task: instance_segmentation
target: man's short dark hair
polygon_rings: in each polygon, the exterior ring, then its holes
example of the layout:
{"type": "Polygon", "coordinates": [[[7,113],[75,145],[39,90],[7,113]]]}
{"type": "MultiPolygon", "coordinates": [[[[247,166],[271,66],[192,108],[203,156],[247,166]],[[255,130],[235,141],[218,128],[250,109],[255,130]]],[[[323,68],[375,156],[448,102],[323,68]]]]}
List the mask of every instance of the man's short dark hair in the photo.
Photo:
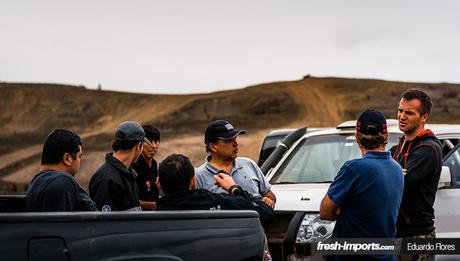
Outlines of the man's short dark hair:
{"type": "Polygon", "coordinates": [[[383,145],[387,145],[387,137],[385,133],[380,133],[369,135],[364,134],[358,131],[356,133],[357,139],[357,143],[359,144],[366,149],[369,150],[375,149],[383,145]]]}
{"type": "Polygon", "coordinates": [[[425,92],[415,89],[410,89],[408,90],[402,94],[401,98],[408,101],[415,99],[419,99],[421,103],[420,114],[423,115],[427,114],[430,115],[432,106],[432,102],[430,98],[425,92]]]}
{"type": "Polygon", "coordinates": [[[138,145],[138,144],[143,141],[123,141],[115,140],[114,142],[113,140],[112,147],[113,151],[124,150],[129,150],[138,145]]]}
{"type": "Polygon", "coordinates": [[[188,157],[180,154],[172,154],[162,161],[159,166],[159,178],[162,190],[167,195],[175,192],[188,191],[190,187],[190,182],[194,175],[194,169],[188,157]]]}
{"type": "Polygon", "coordinates": [[[145,133],[145,136],[151,141],[160,141],[160,132],[158,129],[151,125],[142,125],[143,129],[145,133]]]}
{"type": "Polygon", "coordinates": [[[63,159],[64,154],[67,153],[71,154],[73,159],[75,159],[79,151],[82,144],[81,138],[75,133],[69,130],[65,129],[54,129],[47,137],[44,143],[42,154],[41,164],[44,165],[59,164],[63,159]]]}

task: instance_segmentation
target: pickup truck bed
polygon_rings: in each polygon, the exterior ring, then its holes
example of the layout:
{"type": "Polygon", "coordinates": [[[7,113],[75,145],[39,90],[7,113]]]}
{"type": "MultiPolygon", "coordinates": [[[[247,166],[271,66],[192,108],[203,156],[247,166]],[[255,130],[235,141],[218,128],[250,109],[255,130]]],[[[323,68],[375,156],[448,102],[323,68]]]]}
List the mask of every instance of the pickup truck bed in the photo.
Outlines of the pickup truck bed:
{"type": "Polygon", "coordinates": [[[106,213],[96,212],[58,212],[36,213],[19,212],[15,213],[0,213],[0,260],[153,260],[220,260],[262,260],[265,236],[256,211],[159,211],[131,213],[119,212],[106,213]]]}

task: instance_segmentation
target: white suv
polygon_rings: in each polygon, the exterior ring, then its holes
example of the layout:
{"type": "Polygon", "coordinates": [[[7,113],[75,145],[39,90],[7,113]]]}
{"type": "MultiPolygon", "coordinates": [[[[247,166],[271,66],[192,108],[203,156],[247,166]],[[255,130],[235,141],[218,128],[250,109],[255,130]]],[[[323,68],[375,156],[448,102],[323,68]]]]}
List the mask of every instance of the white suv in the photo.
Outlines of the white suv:
{"type": "MultiPolygon", "coordinates": [[[[272,186],[271,190],[276,194],[277,200],[275,211],[277,217],[267,230],[270,249],[275,260],[322,259],[321,256],[311,256],[310,243],[330,237],[335,224],[334,222],[320,220],[319,215],[320,203],[336,174],[345,161],[355,158],[360,158],[361,154],[354,137],[356,121],[350,121],[341,124],[335,128],[330,128],[307,133],[294,143],[274,168],[269,171],[267,177],[272,186]]],[[[431,129],[441,141],[443,146],[443,168],[435,203],[435,222],[437,237],[443,238],[452,237],[460,238],[460,178],[460,125],[428,124],[426,128],[431,129]]],[[[402,133],[398,127],[397,120],[387,120],[390,139],[386,149],[396,144],[402,133]]]]}

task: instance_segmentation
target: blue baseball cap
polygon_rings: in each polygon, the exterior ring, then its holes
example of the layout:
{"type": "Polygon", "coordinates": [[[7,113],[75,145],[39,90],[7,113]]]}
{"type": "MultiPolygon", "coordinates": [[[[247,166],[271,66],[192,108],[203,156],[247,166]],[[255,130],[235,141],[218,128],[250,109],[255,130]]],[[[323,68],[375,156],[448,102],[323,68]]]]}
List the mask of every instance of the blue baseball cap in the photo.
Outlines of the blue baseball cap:
{"type": "Polygon", "coordinates": [[[228,140],[232,139],[241,134],[245,134],[247,132],[244,130],[238,130],[233,127],[228,121],[222,120],[217,120],[210,123],[209,124],[205,131],[205,143],[212,143],[216,142],[220,139],[224,140],[228,140]]]}
{"type": "Polygon", "coordinates": [[[359,132],[366,135],[376,135],[380,133],[386,133],[387,131],[387,123],[385,117],[382,112],[372,109],[367,109],[361,113],[357,122],[356,128],[358,132],[359,132]]]}

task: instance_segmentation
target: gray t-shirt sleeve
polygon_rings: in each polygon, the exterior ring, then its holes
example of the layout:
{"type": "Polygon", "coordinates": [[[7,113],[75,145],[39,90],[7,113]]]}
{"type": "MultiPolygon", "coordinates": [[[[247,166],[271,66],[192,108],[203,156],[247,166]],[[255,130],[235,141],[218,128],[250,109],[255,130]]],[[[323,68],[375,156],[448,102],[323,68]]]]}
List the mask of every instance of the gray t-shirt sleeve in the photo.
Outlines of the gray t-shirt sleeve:
{"type": "Polygon", "coordinates": [[[271,185],[263,174],[259,167],[257,165],[253,160],[249,159],[249,160],[256,175],[259,180],[259,187],[260,195],[262,196],[266,194],[271,188],[271,185]]]}
{"type": "Polygon", "coordinates": [[[206,178],[202,175],[204,175],[203,170],[204,170],[203,166],[201,166],[195,169],[196,184],[196,188],[201,189],[209,189],[206,186],[204,178],[206,178]]]}

